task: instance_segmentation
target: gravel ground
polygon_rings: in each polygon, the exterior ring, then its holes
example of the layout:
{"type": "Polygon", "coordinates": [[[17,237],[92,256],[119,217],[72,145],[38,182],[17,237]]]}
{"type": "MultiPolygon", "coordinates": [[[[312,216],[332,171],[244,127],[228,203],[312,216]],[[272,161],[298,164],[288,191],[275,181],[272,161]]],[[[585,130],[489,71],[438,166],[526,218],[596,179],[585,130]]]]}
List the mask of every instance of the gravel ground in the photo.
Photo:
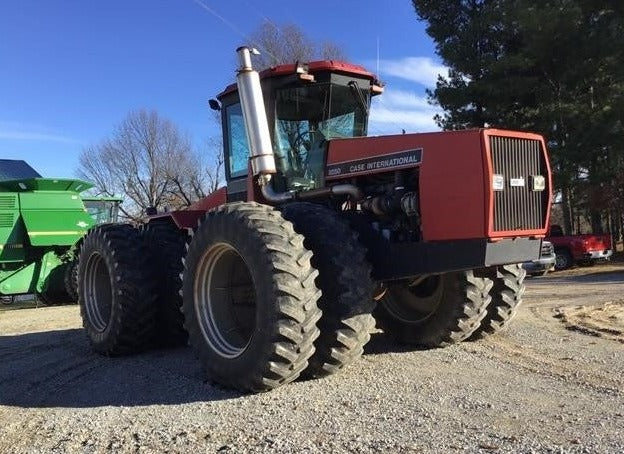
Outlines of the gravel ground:
{"type": "Polygon", "coordinates": [[[605,266],[527,280],[526,303],[508,332],[487,340],[438,350],[409,350],[390,344],[381,333],[375,334],[362,360],[338,375],[324,379],[296,382],[265,394],[243,395],[208,384],[190,349],[156,351],[134,357],[110,359],[93,354],[81,329],[78,307],[72,306],[0,311],[0,452],[345,452],[468,453],[485,452],[624,453],[624,349],[621,341],[624,276],[623,266],[605,266]],[[573,320],[592,318],[593,307],[618,333],[575,329],[573,320]],[[608,307],[615,308],[615,315],[604,316],[608,307]],[[572,311],[570,317],[562,317],[562,311],[572,311]]]}

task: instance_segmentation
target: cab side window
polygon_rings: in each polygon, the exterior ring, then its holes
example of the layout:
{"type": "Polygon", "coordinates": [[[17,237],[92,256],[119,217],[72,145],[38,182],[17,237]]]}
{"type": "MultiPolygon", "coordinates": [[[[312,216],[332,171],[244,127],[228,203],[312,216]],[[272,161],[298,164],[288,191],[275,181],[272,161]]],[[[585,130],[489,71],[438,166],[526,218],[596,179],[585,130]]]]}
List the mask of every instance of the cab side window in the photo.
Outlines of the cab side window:
{"type": "Polygon", "coordinates": [[[241,106],[239,103],[228,106],[226,109],[226,121],[228,140],[228,157],[230,178],[235,178],[247,175],[249,155],[249,150],[241,106]]]}

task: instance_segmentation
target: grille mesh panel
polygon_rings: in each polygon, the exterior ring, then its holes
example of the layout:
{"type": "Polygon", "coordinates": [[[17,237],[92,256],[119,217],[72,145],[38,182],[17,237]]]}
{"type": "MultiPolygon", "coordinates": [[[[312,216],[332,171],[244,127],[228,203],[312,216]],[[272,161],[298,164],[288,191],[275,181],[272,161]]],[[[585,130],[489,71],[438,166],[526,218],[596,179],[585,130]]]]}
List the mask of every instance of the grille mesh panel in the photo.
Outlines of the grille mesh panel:
{"type": "Polygon", "coordinates": [[[0,196],[0,209],[15,209],[16,207],[16,199],[17,197],[13,195],[3,195],[5,196],[0,196]]]}
{"type": "Polygon", "coordinates": [[[0,227],[13,227],[14,221],[14,214],[12,213],[0,213],[0,227]]]}
{"type": "Polygon", "coordinates": [[[547,210],[548,193],[551,189],[547,186],[544,191],[531,191],[532,176],[539,175],[547,177],[545,158],[538,140],[491,136],[490,141],[491,155],[494,174],[504,175],[504,191],[494,191],[494,231],[515,231],[540,229],[544,227],[547,210]],[[518,179],[524,177],[524,186],[511,186],[511,179],[518,179]]]}

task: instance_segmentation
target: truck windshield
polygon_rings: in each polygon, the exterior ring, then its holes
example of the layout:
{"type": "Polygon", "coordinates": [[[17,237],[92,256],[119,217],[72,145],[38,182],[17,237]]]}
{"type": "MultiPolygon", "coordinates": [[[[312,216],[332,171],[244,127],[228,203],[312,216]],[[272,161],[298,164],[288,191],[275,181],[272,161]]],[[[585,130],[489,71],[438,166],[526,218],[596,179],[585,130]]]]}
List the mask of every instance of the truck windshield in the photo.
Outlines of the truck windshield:
{"type": "Polygon", "coordinates": [[[327,83],[280,89],[276,91],[275,112],[274,150],[277,158],[277,165],[283,175],[295,182],[289,186],[297,186],[295,179],[302,179],[301,184],[310,186],[304,181],[313,177],[309,172],[316,173],[321,169],[310,169],[313,151],[323,140],[362,136],[366,135],[366,126],[367,110],[370,99],[369,91],[348,86],[327,83]]]}

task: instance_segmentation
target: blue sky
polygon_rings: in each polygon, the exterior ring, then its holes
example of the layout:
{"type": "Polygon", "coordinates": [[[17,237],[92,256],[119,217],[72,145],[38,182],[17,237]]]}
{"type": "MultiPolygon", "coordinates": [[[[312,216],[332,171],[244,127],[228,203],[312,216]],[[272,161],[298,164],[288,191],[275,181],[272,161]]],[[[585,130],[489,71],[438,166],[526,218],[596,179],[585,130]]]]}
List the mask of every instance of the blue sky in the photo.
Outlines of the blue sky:
{"type": "Polygon", "coordinates": [[[379,72],[387,90],[373,106],[369,133],[376,134],[399,132],[403,128],[411,132],[437,129],[431,118],[436,109],[426,104],[424,88],[433,85],[437,74],[445,71],[434,54],[434,45],[424,31],[425,25],[417,19],[409,0],[388,0],[384,2],[361,0],[298,2],[290,0],[45,0],[5,0],[0,11],[0,158],[25,159],[45,176],[69,177],[74,175],[80,150],[105,138],[129,111],[140,108],[155,109],[190,135],[198,148],[210,137],[219,134],[206,101],[234,80],[235,48],[246,43],[244,36],[251,33],[265,19],[277,24],[296,23],[312,39],[318,41],[330,40],[340,45],[351,62],[362,64],[375,73],[377,65],[377,39],[380,48],[379,72]],[[202,7],[200,2],[226,20],[230,26],[202,7]]]}

